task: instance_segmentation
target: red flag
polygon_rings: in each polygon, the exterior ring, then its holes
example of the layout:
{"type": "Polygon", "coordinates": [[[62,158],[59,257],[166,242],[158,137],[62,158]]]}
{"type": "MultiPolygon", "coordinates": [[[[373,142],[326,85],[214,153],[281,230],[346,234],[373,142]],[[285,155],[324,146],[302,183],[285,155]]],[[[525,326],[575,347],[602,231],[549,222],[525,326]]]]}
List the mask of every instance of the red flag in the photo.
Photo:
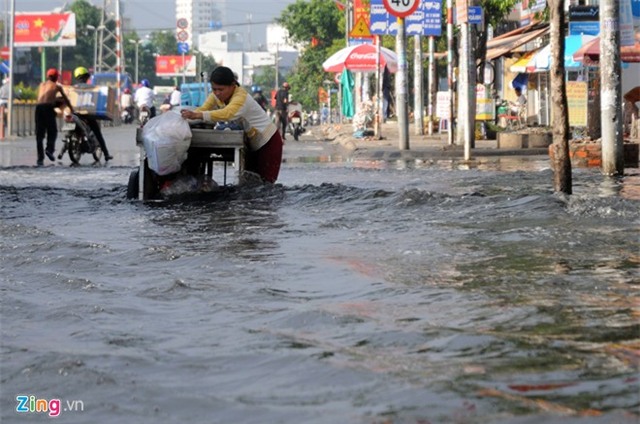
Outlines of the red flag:
{"type": "Polygon", "coordinates": [[[346,6],[342,3],[336,0],[334,0],[334,1],[336,5],[340,11],[344,11],[346,6]]]}

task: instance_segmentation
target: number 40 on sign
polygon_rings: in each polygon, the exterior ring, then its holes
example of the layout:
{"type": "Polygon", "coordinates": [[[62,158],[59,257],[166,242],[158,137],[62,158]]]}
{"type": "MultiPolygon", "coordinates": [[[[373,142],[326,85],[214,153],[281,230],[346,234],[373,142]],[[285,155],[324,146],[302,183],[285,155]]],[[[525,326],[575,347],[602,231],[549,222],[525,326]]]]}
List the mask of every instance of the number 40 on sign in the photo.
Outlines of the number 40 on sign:
{"type": "Polygon", "coordinates": [[[382,0],[386,10],[391,14],[399,18],[403,18],[410,15],[415,12],[420,4],[420,0],[382,0]]]}

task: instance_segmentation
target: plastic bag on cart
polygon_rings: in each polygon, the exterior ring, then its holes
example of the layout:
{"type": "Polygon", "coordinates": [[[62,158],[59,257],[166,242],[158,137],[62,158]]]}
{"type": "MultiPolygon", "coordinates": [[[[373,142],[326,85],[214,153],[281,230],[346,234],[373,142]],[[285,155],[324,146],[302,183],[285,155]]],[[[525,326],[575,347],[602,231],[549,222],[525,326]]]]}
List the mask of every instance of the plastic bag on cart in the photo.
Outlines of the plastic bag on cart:
{"type": "Polygon", "coordinates": [[[147,158],[149,168],[159,175],[166,175],[177,172],[181,169],[182,163],[186,160],[188,151],[191,141],[192,134],[188,122],[182,118],[178,112],[172,110],[161,114],[151,119],[143,128],[142,138],[147,158]]]}

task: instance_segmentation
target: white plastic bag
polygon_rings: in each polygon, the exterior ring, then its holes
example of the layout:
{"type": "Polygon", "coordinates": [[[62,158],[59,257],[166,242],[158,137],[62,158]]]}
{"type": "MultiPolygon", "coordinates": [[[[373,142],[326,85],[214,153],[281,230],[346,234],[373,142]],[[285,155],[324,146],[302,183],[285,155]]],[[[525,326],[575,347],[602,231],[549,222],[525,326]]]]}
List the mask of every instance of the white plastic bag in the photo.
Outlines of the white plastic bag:
{"type": "Polygon", "coordinates": [[[178,112],[172,110],[163,113],[149,120],[143,128],[142,138],[147,158],[149,168],[159,175],[166,175],[180,171],[182,163],[187,159],[187,151],[190,145],[192,135],[188,122],[182,118],[178,112]]]}

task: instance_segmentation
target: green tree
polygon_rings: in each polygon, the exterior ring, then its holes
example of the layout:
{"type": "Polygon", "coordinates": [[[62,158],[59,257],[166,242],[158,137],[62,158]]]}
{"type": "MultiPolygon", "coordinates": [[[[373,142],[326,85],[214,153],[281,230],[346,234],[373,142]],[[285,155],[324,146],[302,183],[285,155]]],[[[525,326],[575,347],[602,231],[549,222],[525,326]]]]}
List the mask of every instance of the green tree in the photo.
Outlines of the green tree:
{"type": "MultiPolygon", "coordinates": [[[[488,32],[489,24],[494,30],[499,28],[505,23],[505,19],[515,6],[521,0],[480,0],[479,5],[482,7],[485,18],[482,25],[473,25],[472,28],[475,32],[477,38],[477,42],[475,52],[475,57],[477,62],[481,62],[485,61],[488,32]]],[[[484,76],[481,72],[478,77],[483,78],[484,76]]]]}
{"type": "MultiPolygon", "coordinates": [[[[254,74],[253,79],[254,84],[261,87],[265,96],[268,97],[272,89],[274,89],[276,80],[275,75],[275,67],[264,67],[254,74]]],[[[278,81],[283,81],[282,77],[279,75],[278,81]]]]}
{"type": "Polygon", "coordinates": [[[341,47],[345,46],[344,19],[344,14],[336,7],[334,2],[323,0],[312,0],[308,1],[298,0],[295,3],[288,5],[276,21],[288,30],[291,42],[301,45],[301,53],[295,66],[290,75],[285,78],[291,84],[291,95],[306,108],[318,109],[318,89],[327,77],[322,68],[322,63],[333,52],[337,51],[341,42],[341,47]]]}

